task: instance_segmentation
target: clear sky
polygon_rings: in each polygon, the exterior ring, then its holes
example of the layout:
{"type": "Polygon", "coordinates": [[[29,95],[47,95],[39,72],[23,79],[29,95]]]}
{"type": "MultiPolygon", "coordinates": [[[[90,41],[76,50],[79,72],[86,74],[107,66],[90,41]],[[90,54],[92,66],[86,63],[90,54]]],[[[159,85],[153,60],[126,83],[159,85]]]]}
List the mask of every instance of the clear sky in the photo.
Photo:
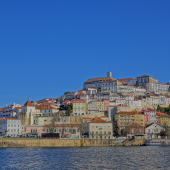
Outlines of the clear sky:
{"type": "Polygon", "coordinates": [[[0,71],[1,78],[0,85],[0,107],[14,103],[25,103],[29,97],[30,101],[48,97],[59,97],[66,91],[71,91],[83,89],[83,84],[88,78],[101,77],[105,77],[108,70],[112,71],[113,78],[128,78],[140,76],[144,74],[150,75],[158,79],[160,83],[166,83],[170,81],[169,69],[170,61],[170,1],[166,0],[162,1],[158,0],[144,0],[140,1],[132,0],[122,0],[118,1],[108,0],[49,0],[32,0],[28,1],[18,0],[17,1],[10,0],[6,1],[0,1],[0,62],[1,60],[0,71]]]}

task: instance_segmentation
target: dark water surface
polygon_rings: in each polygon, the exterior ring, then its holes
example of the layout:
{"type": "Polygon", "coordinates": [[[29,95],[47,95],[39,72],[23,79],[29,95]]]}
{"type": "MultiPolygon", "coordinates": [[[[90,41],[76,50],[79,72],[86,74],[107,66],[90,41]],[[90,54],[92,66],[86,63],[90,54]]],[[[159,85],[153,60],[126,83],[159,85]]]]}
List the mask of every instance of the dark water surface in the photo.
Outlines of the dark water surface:
{"type": "Polygon", "coordinates": [[[118,169],[123,170],[127,169],[134,170],[140,170],[138,169],[145,170],[152,169],[154,170],[159,169],[163,169],[170,170],[170,147],[164,147],[145,146],[141,147],[92,147],[70,148],[0,148],[0,169],[4,170],[29,169],[27,170],[46,169],[106,169],[118,169]]]}

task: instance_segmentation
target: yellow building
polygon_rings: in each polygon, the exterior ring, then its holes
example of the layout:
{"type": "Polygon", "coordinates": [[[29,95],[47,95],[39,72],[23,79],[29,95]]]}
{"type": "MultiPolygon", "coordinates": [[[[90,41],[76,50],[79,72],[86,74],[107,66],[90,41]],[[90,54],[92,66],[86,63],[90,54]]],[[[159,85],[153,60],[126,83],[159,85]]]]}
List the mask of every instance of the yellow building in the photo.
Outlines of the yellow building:
{"type": "Polygon", "coordinates": [[[97,100],[97,110],[100,112],[104,111],[104,102],[99,100],[97,100]]]}
{"type": "Polygon", "coordinates": [[[84,99],[73,99],[73,112],[74,116],[80,116],[88,114],[86,112],[86,103],[84,99]]]}
{"type": "Polygon", "coordinates": [[[128,126],[134,123],[138,124],[139,125],[144,126],[145,124],[145,115],[140,112],[120,112],[116,114],[115,115],[115,120],[119,130],[119,134],[121,135],[122,134],[122,130],[126,128],[128,126]]]}
{"type": "Polygon", "coordinates": [[[157,121],[161,126],[168,125],[168,114],[159,112],[156,113],[157,121]]]}

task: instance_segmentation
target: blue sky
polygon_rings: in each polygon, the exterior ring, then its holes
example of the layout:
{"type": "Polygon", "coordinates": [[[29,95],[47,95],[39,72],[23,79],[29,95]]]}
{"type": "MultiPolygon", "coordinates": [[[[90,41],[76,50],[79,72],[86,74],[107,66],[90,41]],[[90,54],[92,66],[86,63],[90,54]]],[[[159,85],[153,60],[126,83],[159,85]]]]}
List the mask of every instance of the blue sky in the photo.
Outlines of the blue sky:
{"type": "Polygon", "coordinates": [[[110,67],[115,79],[135,77],[147,74],[159,79],[159,83],[166,83],[170,81],[169,71],[170,55],[170,0],[161,1],[155,0],[146,1],[126,0],[115,1],[111,0],[103,1],[105,0],[76,0],[68,0],[58,1],[54,0],[48,1],[44,0],[16,1],[9,0],[7,1],[0,1],[0,59],[1,63],[0,70],[1,75],[0,92],[0,108],[15,101],[17,103],[25,103],[27,99],[36,100],[47,97],[59,97],[66,91],[80,90],[83,86],[83,82],[89,78],[105,76],[110,67]]]}

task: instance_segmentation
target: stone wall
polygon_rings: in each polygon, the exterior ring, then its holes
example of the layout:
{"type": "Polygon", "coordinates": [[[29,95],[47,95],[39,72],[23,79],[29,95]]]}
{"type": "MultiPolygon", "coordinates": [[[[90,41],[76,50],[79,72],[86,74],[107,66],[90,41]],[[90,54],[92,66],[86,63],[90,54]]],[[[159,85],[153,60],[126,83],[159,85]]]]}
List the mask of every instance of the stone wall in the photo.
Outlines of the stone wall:
{"type": "Polygon", "coordinates": [[[115,142],[118,140],[110,139],[0,139],[0,147],[2,148],[11,147],[79,147],[83,146],[87,147],[94,146],[111,146],[113,142],[115,142]]]}

